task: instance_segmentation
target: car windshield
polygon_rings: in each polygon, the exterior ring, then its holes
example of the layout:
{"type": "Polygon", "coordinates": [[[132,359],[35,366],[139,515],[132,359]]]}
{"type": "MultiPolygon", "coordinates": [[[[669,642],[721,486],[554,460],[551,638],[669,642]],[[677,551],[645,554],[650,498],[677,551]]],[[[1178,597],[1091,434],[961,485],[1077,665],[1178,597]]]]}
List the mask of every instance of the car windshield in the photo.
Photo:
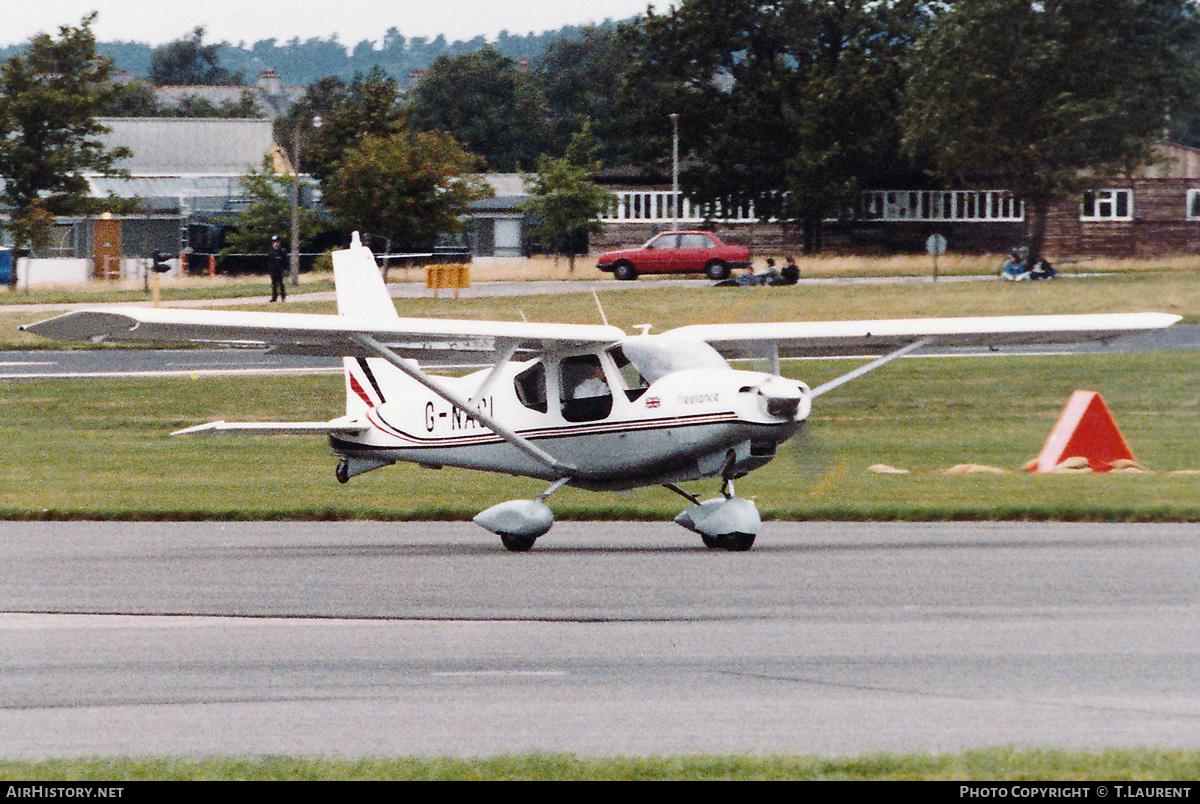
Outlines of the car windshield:
{"type": "Polygon", "coordinates": [[[631,338],[622,343],[623,353],[649,384],[671,373],[687,369],[704,368],[714,369],[721,368],[727,369],[728,365],[718,352],[705,342],[669,336],[648,335],[631,338]]]}

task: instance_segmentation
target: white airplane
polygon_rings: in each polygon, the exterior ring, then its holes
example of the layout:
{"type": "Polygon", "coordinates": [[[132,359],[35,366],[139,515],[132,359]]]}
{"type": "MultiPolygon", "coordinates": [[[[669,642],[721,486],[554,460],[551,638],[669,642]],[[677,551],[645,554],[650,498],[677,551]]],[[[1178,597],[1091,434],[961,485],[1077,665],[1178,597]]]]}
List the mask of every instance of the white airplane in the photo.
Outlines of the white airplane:
{"type": "Polygon", "coordinates": [[[452,466],[543,479],[551,484],[535,498],[499,502],[473,519],[500,537],[507,550],[526,551],[553,526],[553,515],[545,500],[564,484],[602,492],[661,485],[692,503],[675,521],[699,534],[707,547],[739,551],[751,548],[761,524],[755,503],[735,495],[734,481],[770,461],[808,418],[813,399],[901,356],[926,346],[988,346],[1108,340],[1128,333],[1171,326],[1180,316],[1154,313],[708,325],[685,326],[659,334],[630,335],[614,326],[400,318],[372,254],[355,238],[350,248],[333,253],[338,315],[167,309],[135,307],[72,312],[22,328],[47,338],[104,343],[265,348],[280,353],[343,356],[346,415],[327,422],[211,422],[176,433],[325,433],[339,459],[335,475],[340,482],[402,460],[433,468],[452,466]],[[877,359],[816,388],[780,376],[779,361],[785,357],[881,354],[877,359]],[[719,477],[721,494],[704,502],[681,488],[680,482],[719,477]],[[457,377],[429,374],[426,366],[471,363],[490,367],[457,377]],[[734,370],[727,359],[766,358],[770,371],[734,370]]]}

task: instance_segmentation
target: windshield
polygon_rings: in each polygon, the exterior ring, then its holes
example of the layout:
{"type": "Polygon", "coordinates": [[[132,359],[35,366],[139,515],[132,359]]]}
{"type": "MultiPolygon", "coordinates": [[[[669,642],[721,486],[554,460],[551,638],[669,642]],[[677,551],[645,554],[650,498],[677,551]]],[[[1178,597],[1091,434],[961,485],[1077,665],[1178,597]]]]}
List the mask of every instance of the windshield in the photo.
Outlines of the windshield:
{"type": "Polygon", "coordinates": [[[705,342],[669,336],[648,335],[631,338],[623,342],[622,347],[625,355],[647,382],[652,383],[666,375],[678,371],[697,368],[728,369],[728,365],[718,352],[705,342]]]}

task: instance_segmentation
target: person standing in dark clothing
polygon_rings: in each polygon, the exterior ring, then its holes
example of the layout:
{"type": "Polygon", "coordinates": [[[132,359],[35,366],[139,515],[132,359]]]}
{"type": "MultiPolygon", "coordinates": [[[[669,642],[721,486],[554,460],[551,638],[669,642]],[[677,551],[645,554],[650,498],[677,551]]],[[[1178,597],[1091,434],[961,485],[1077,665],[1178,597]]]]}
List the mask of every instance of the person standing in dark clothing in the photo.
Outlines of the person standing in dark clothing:
{"type": "Polygon", "coordinates": [[[271,244],[268,256],[268,266],[272,284],[272,293],[271,302],[280,301],[286,301],[286,294],[284,278],[288,260],[288,252],[277,235],[271,238],[271,244]]]}

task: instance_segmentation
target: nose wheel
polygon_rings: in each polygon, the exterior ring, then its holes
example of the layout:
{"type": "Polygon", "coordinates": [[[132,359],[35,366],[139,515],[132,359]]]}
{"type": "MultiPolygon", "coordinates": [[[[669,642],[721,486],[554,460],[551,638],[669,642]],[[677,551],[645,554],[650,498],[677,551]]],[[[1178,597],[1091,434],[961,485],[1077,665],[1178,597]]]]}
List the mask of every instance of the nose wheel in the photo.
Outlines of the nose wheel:
{"type": "Polygon", "coordinates": [[[722,485],[722,496],[703,502],[672,484],[665,486],[694,503],[692,507],[681,513],[674,521],[684,527],[700,535],[703,544],[710,549],[720,549],[732,552],[743,552],[751,549],[755,541],[761,522],[757,508],[753,501],[738,497],[733,492],[732,480],[727,478],[722,485]]]}

